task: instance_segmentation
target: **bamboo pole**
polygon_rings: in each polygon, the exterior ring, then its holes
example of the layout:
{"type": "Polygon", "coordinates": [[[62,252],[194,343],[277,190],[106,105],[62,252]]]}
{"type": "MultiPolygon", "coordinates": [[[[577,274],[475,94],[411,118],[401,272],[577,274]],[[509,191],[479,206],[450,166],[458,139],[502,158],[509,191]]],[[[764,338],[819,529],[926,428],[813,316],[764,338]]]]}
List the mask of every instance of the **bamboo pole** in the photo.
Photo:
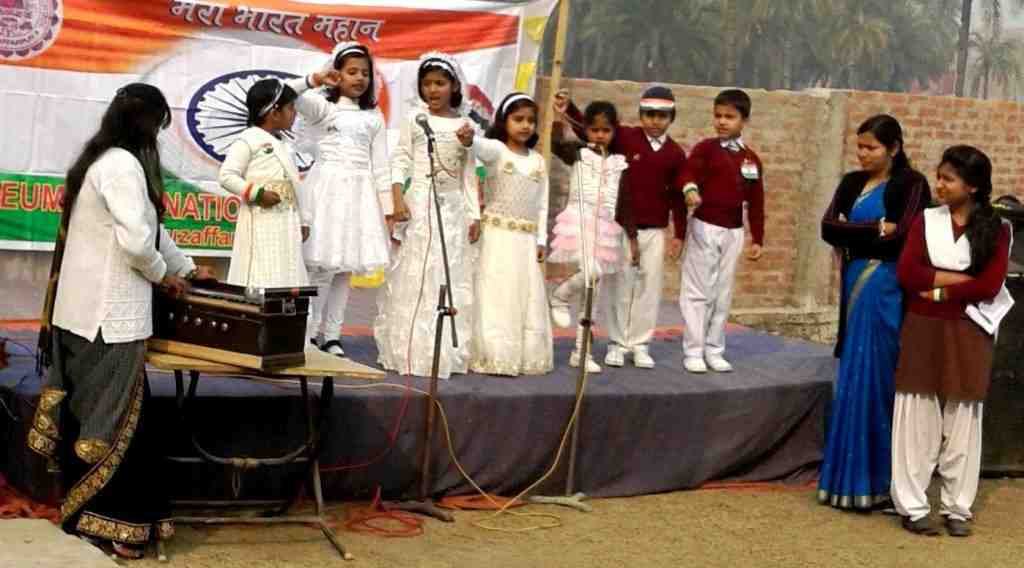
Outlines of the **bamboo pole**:
{"type": "Polygon", "coordinates": [[[570,0],[560,0],[552,68],[547,95],[544,102],[544,120],[541,131],[540,139],[542,143],[542,155],[546,163],[550,168],[551,154],[551,137],[554,119],[553,107],[555,95],[560,87],[565,50],[566,37],[570,11],[570,0]]]}

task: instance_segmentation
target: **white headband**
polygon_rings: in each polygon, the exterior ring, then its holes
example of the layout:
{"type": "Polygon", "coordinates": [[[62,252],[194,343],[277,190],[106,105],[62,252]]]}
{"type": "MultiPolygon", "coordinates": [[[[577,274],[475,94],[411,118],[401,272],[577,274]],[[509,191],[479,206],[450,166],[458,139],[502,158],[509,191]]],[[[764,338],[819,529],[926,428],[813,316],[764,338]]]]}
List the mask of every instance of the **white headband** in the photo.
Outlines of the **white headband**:
{"type": "Polygon", "coordinates": [[[279,80],[275,79],[277,83],[277,87],[273,98],[267,105],[263,107],[258,115],[261,118],[270,112],[278,102],[282,95],[284,88],[284,83],[279,80]]]}
{"type": "Polygon", "coordinates": [[[431,57],[427,59],[421,64],[421,68],[439,67],[447,71],[453,77],[458,80],[459,76],[452,65],[443,59],[431,57]]]}
{"type": "Polygon", "coordinates": [[[522,100],[528,100],[534,103],[534,99],[530,96],[524,93],[516,93],[508,96],[503,102],[499,108],[498,116],[504,115],[510,105],[515,102],[522,100]]]}

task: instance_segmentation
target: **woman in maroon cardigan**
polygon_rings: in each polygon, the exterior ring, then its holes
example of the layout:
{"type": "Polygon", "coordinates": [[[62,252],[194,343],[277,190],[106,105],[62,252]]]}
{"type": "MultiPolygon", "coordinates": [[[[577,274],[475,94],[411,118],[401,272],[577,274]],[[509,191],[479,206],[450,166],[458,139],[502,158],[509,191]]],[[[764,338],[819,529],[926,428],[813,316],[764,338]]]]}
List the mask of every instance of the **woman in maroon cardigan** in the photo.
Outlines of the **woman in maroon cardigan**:
{"type": "Polygon", "coordinates": [[[896,278],[896,263],[913,219],[931,200],[925,176],[911,168],[903,149],[902,129],[896,119],[886,114],[870,118],[858,128],[858,158],[863,169],[847,174],[840,183],[832,203],[822,221],[822,238],[841,253],[843,279],[838,342],[839,372],[820,477],[818,501],[838,508],[868,510],[888,502],[891,476],[891,423],[900,325],[903,318],[903,295],[896,278]]]}
{"type": "Polygon", "coordinates": [[[930,535],[937,533],[929,521],[930,507],[926,492],[934,470],[942,476],[941,512],[950,536],[969,536],[972,505],[977,492],[981,455],[983,401],[987,394],[993,354],[993,336],[1012,301],[1005,287],[1011,233],[990,205],[992,165],[985,154],[969,145],[947,148],[938,167],[936,190],[941,206],[927,210],[915,220],[898,265],[898,279],[907,293],[908,311],[901,334],[902,347],[896,378],[896,391],[893,427],[893,501],[907,531],[930,535]]]}

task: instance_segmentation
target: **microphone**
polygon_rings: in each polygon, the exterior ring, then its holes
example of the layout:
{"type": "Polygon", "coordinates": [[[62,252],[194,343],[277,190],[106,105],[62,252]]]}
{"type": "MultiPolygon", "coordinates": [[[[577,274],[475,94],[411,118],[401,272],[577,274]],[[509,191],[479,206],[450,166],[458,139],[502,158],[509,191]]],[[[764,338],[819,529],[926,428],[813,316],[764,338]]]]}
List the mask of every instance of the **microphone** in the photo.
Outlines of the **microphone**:
{"type": "Polygon", "coordinates": [[[425,134],[429,137],[433,137],[434,133],[432,129],[429,124],[428,118],[426,114],[420,113],[415,118],[416,124],[422,128],[425,134]]]}

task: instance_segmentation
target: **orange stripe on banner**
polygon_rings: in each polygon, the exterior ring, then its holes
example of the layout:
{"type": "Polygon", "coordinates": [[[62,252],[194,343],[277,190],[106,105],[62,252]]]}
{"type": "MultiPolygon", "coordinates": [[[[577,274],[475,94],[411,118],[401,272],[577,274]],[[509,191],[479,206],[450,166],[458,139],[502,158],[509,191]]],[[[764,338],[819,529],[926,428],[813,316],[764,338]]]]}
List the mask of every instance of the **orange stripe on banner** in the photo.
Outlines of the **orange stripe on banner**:
{"type": "MultiPolygon", "coordinates": [[[[92,0],[65,0],[62,29],[54,45],[42,54],[32,59],[3,63],[9,65],[61,69],[83,72],[134,72],[148,59],[166,53],[179,41],[205,33],[216,33],[218,28],[206,26],[199,21],[187,22],[184,17],[171,14],[169,0],[142,0],[130,2],[115,2],[92,0]],[[73,48],[88,48],[103,53],[99,55],[69,50],[73,48]]],[[[275,10],[308,15],[296,36],[281,34],[325,52],[333,48],[336,39],[313,29],[318,16],[380,21],[379,41],[372,41],[365,33],[356,38],[368,45],[375,56],[399,59],[413,59],[427,51],[439,49],[454,53],[512,45],[518,40],[519,16],[477,11],[462,11],[314,4],[277,0],[257,0],[245,3],[253,9],[275,10]]],[[[231,5],[220,18],[223,30],[245,30],[245,23],[236,23],[237,5],[231,5]]],[[[270,39],[274,32],[260,32],[270,39]]]]}
{"type": "Polygon", "coordinates": [[[12,319],[8,320],[0,320],[0,330],[7,331],[38,331],[40,326],[40,321],[36,319],[12,319]]]}

